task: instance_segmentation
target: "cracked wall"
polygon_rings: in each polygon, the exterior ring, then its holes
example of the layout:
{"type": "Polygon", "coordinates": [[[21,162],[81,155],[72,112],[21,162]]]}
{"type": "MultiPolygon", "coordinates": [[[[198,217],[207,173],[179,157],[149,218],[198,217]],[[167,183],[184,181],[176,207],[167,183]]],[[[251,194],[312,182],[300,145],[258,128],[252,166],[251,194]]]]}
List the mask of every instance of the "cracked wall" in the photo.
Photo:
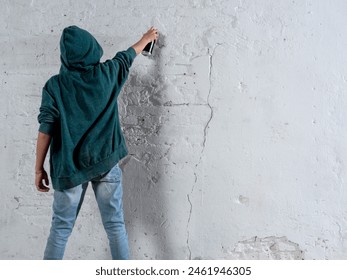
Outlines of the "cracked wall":
{"type": "MultiPolygon", "coordinates": [[[[52,193],[42,194],[35,192],[33,171],[38,123],[36,119],[41,99],[41,89],[45,81],[59,70],[59,38],[64,26],[75,24],[87,29],[98,39],[105,52],[103,60],[136,42],[149,25],[157,26],[162,33],[151,58],[137,56],[119,99],[121,121],[130,154],[119,163],[123,171],[125,216],[132,258],[137,259],[343,259],[347,257],[346,228],[347,197],[345,192],[347,147],[345,142],[347,97],[342,93],[346,86],[346,53],[344,49],[347,2],[339,0],[330,5],[327,1],[196,0],[186,1],[83,1],[1,0],[3,15],[1,19],[0,78],[2,89],[0,106],[1,132],[0,142],[2,201],[0,205],[0,259],[41,259],[50,224],[52,193]]],[[[110,259],[107,242],[92,191],[88,190],[76,225],[64,256],[68,259],[110,259]]]]}

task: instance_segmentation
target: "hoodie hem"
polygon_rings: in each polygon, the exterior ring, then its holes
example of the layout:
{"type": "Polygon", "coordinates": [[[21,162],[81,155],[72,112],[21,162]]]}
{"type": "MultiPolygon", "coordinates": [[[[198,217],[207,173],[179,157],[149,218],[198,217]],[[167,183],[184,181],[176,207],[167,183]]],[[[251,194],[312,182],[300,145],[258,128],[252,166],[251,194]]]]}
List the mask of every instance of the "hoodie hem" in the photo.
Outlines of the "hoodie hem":
{"type": "Polygon", "coordinates": [[[113,167],[123,158],[128,154],[128,150],[125,146],[121,146],[118,150],[105,159],[92,166],[90,166],[76,173],[69,177],[51,177],[53,189],[59,191],[72,188],[84,183],[88,182],[100,175],[109,171],[113,167]]]}

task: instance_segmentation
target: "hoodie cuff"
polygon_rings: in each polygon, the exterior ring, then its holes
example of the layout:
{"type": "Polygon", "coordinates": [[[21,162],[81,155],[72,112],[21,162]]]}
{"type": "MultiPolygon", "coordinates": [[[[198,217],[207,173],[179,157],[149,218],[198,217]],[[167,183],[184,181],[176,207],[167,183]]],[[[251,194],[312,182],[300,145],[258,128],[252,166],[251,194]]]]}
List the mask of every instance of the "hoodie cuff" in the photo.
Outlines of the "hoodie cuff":
{"type": "Polygon", "coordinates": [[[127,50],[127,51],[130,55],[132,59],[133,61],[136,56],[137,55],[136,52],[133,47],[129,47],[127,50]]]}
{"type": "Polygon", "coordinates": [[[46,134],[51,135],[52,137],[54,130],[54,125],[49,123],[41,123],[38,130],[43,133],[46,134]]]}

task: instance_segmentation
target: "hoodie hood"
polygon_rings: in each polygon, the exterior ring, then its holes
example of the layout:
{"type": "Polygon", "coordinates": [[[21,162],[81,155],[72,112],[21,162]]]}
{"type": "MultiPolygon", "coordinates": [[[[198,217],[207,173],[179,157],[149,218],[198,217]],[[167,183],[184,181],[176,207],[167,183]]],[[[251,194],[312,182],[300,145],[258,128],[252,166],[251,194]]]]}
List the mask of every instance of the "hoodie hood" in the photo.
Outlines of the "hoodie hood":
{"type": "Polygon", "coordinates": [[[69,26],[63,30],[60,42],[61,60],[62,66],[60,71],[69,70],[87,71],[91,67],[100,62],[100,60],[103,54],[103,50],[95,38],[87,31],[76,26],[69,26]]]}

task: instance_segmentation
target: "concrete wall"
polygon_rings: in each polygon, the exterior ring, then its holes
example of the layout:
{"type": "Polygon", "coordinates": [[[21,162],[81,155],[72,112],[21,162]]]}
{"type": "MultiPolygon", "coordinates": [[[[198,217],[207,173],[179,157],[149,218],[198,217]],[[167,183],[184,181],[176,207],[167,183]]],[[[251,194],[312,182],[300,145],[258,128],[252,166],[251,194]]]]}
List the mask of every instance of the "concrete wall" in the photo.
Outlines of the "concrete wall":
{"type": "MultiPolygon", "coordinates": [[[[289,0],[171,1],[167,0],[129,1],[85,1],[1,0],[0,35],[0,79],[1,83],[0,122],[0,171],[1,178],[0,229],[0,259],[40,259],[46,242],[51,216],[52,192],[46,194],[38,193],[34,186],[35,149],[38,125],[36,120],[44,82],[59,70],[59,40],[63,27],[75,24],[87,29],[98,39],[105,52],[103,60],[135,43],[152,23],[160,29],[161,36],[151,59],[138,55],[120,98],[121,118],[130,153],[121,163],[124,177],[124,205],[132,259],[347,259],[347,200],[346,189],[347,123],[346,98],[347,56],[346,47],[347,1],[289,0]]],[[[107,259],[111,257],[93,194],[90,188],[65,254],[67,259],[107,259]]]]}

